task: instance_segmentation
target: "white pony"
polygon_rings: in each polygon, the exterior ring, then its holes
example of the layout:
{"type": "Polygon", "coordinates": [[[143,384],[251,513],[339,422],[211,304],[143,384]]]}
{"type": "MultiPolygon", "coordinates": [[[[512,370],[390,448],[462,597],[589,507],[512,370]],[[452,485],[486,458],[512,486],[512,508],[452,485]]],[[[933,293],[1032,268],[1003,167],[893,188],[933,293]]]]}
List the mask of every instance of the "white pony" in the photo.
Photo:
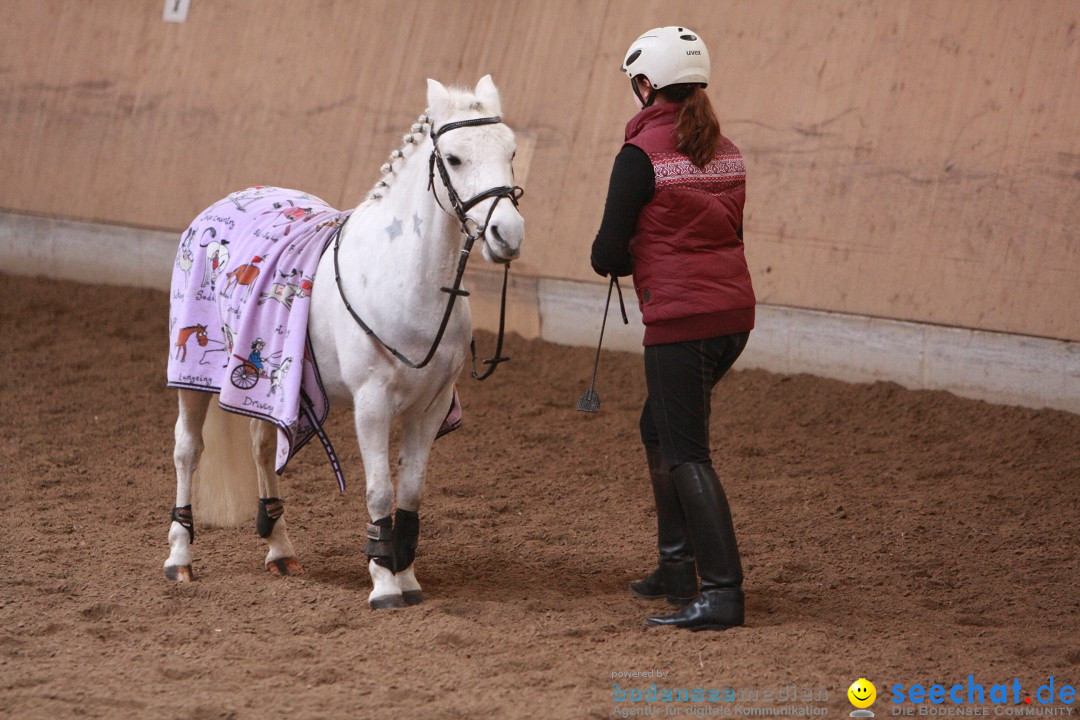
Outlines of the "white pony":
{"type": "MultiPolygon", "coordinates": [[[[420,370],[406,366],[387,347],[415,360],[428,353],[450,296],[442,288],[450,285],[466,256],[462,249],[463,229],[480,242],[485,259],[504,264],[519,256],[525,224],[516,207],[520,191],[513,182],[514,133],[500,121],[501,99],[490,76],[483,77],[472,91],[450,88],[428,79],[428,109],[382,169],[385,176],[342,228],[338,247],[325,252],[314,280],[308,330],[323,382],[333,401],[351,401],[366,478],[368,568],[374,585],[368,599],[372,608],[398,607],[424,599],[413,568],[427,461],[431,446],[452,402],[453,388],[469,352],[472,326],[468,301],[460,296],[447,318],[443,339],[420,370]],[[396,491],[391,476],[389,453],[390,425],[397,418],[402,429],[396,491]],[[369,335],[354,319],[354,312],[376,335],[369,335]],[[335,281],[335,259],[340,267],[340,286],[335,281]]],[[[191,581],[193,514],[210,523],[234,525],[258,513],[257,525],[270,546],[264,564],[273,574],[294,574],[302,571],[286,529],[275,466],[276,429],[270,424],[221,411],[210,393],[180,389],[174,458],[177,476],[176,506],[169,532],[170,554],[164,565],[167,578],[191,581]]]]}

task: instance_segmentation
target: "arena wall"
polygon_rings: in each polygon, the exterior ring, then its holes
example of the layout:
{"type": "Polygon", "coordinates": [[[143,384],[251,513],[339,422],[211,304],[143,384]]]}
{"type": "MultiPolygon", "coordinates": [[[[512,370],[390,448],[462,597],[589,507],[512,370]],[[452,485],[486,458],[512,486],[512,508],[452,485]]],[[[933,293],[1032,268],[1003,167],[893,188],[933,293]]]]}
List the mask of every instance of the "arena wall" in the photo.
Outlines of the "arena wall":
{"type": "MultiPolygon", "coordinates": [[[[7,3],[0,31],[0,210],[5,211],[0,263],[5,271],[54,274],[106,256],[104,281],[154,285],[168,276],[168,266],[136,278],[128,258],[154,255],[138,243],[185,226],[198,211],[230,190],[261,183],[304,188],[340,206],[357,204],[378,177],[377,168],[423,107],[425,77],[469,85],[490,71],[503,92],[506,120],[519,131],[517,177],[528,191],[523,204],[529,232],[512,299],[511,327],[525,335],[577,343],[582,325],[556,315],[580,299],[598,316],[604,290],[587,266],[588,247],[599,221],[610,164],[634,105],[617,69],[626,45],[646,27],[681,22],[703,34],[712,49],[715,80],[710,89],[725,131],[742,147],[748,162],[747,251],[763,311],[756,342],[787,354],[759,364],[858,379],[881,377],[924,387],[896,368],[895,350],[909,363],[927,363],[928,333],[990,339],[957,359],[966,378],[997,373],[1003,367],[1049,363],[1052,385],[1077,386],[1080,331],[1080,116],[1080,4],[1067,0],[936,2],[930,0],[665,2],[641,0],[383,1],[193,0],[185,23],[163,23],[160,0],[23,0],[7,3]],[[846,343],[830,333],[841,322],[844,338],[876,328],[889,339],[861,344],[870,355],[827,359],[846,343]],[[67,228],[51,241],[24,233],[67,228]],[[1001,365],[1001,342],[1021,353],[1001,365]]],[[[491,324],[486,293],[496,283],[479,269],[472,273],[483,326],[491,324]]]]}

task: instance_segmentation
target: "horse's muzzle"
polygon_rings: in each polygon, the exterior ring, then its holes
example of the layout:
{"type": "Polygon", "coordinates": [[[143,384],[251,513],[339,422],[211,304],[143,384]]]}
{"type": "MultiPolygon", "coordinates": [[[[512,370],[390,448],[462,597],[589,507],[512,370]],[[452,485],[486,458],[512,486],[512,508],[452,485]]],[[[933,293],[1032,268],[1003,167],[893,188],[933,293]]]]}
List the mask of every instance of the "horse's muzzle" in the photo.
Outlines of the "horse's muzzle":
{"type": "Polygon", "coordinates": [[[490,261],[498,263],[507,263],[517,258],[520,254],[520,246],[514,247],[503,238],[499,231],[499,226],[494,224],[487,228],[486,235],[486,240],[484,248],[485,252],[485,257],[490,261]]]}

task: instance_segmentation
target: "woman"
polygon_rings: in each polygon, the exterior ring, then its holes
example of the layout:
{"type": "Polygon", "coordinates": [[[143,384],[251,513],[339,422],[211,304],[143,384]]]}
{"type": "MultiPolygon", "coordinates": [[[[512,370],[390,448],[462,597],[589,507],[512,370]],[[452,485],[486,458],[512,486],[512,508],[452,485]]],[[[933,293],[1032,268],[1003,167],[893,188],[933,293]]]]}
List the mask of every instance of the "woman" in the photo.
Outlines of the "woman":
{"type": "Polygon", "coordinates": [[[744,349],[754,322],[755,298],[743,251],[742,217],[745,194],[745,170],[739,149],[723,136],[705,90],[710,78],[709,51],[693,31],[683,27],[661,27],[643,34],[628,49],[623,66],[641,109],[627,124],[624,145],[615,159],[602,223],[592,247],[591,262],[597,274],[632,275],[645,325],[644,358],[648,393],[639,422],[657,508],[659,560],[657,570],[629,587],[637,597],[666,599],[684,607],[674,614],[647,618],[646,625],[700,629],[720,629],[743,624],[742,572],[730,510],[711,461],[708,438],[711,390],[744,349]]]}

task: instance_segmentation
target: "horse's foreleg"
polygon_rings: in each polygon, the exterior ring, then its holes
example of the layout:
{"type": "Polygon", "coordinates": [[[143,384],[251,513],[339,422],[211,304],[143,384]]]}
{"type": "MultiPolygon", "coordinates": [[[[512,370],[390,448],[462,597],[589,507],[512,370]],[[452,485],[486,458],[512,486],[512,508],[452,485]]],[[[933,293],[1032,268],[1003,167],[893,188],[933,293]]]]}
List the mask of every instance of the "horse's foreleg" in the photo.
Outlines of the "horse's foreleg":
{"type": "Polygon", "coordinates": [[[393,547],[397,582],[406,604],[413,605],[424,601],[421,587],[415,576],[414,564],[420,531],[419,509],[424,489],[426,468],[431,448],[451,401],[453,389],[441,393],[429,407],[413,413],[406,413],[403,418],[403,435],[398,465],[397,509],[394,522],[393,547]]]}
{"type": "Polygon", "coordinates": [[[183,581],[192,581],[192,556],[190,546],[194,539],[194,527],[191,509],[191,481],[203,448],[202,429],[212,395],[204,392],[185,390],[178,390],[179,413],[175,428],[174,462],[177,476],[177,490],[168,537],[170,546],[170,554],[164,565],[165,576],[170,580],[183,581]]]}
{"type": "Polygon", "coordinates": [[[355,424],[366,476],[366,501],[371,522],[367,526],[367,543],[365,547],[373,588],[368,598],[369,606],[373,609],[401,607],[405,604],[393,572],[392,520],[393,488],[389,465],[389,436],[390,416],[385,398],[363,398],[358,394],[355,398],[355,424]]]}
{"type": "Polygon", "coordinates": [[[303,573],[292,544],[287,535],[283,504],[280,494],[280,479],[275,470],[275,456],[277,444],[277,432],[274,426],[264,421],[253,419],[251,423],[253,454],[257,471],[259,491],[259,505],[256,526],[257,533],[268,541],[269,549],[264,562],[268,571],[275,575],[295,575],[303,573]]]}

